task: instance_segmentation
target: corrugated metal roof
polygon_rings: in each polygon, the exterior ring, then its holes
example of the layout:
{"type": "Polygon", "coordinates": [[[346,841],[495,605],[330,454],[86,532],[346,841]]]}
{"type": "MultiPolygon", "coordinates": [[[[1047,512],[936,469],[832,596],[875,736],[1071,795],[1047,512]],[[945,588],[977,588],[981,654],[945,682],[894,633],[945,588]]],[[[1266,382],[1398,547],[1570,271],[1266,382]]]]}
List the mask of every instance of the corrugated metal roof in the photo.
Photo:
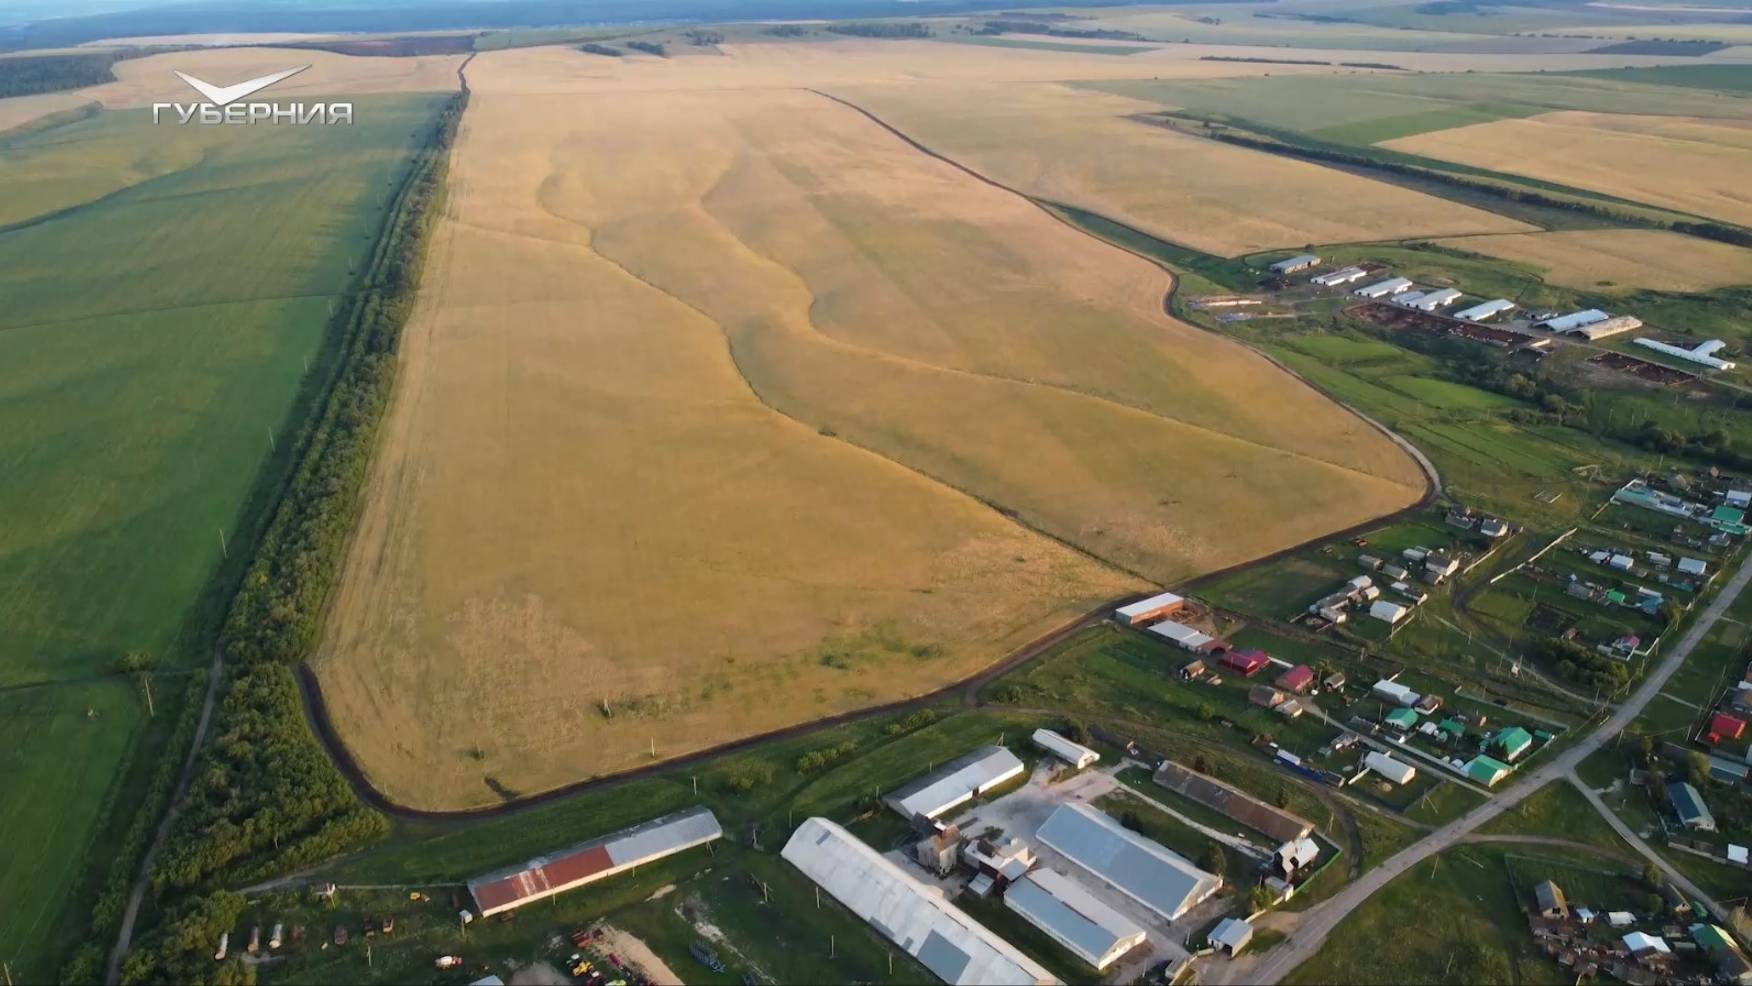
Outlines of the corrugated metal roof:
{"type": "Polygon", "coordinates": [[[1004,897],[1008,906],[1094,968],[1100,970],[1146,939],[1144,930],[1064,875],[1049,869],[1038,869],[1008,888],[1004,897]]]}
{"type": "Polygon", "coordinates": [[[1131,623],[1135,618],[1184,603],[1184,597],[1172,592],[1164,592],[1145,599],[1119,607],[1115,610],[1115,614],[1121,621],[1131,623]]]}
{"type": "Polygon", "coordinates": [[[1367,298],[1375,298],[1398,293],[1410,289],[1415,283],[1406,277],[1395,277],[1368,285],[1355,291],[1356,295],[1367,298]]]}
{"type": "Polygon", "coordinates": [[[1398,761],[1383,753],[1372,751],[1364,756],[1366,766],[1399,784],[1403,785],[1415,777],[1416,772],[1414,766],[1398,761]]]}
{"type": "Polygon", "coordinates": [[[932,818],[969,799],[975,794],[1021,773],[1024,767],[1019,758],[1004,747],[988,746],[953,761],[938,770],[891,793],[885,800],[894,809],[909,819],[916,815],[932,818]]]}
{"type": "Polygon", "coordinates": [[[1042,728],[1035,730],[1031,738],[1035,744],[1069,763],[1080,767],[1099,760],[1099,753],[1081,744],[1075,742],[1051,730],[1042,728]]]}
{"type": "Polygon", "coordinates": [[[1039,841],[1144,905],[1171,920],[1221,888],[1221,878],[1202,870],[1171,850],[1126,829],[1108,816],[1086,805],[1066,804],[1056,809],[1036,834],[1039,841]]]}
{"type": "Polygon", "coordinates": [[[1059,983],[1048,971],[944,899],[940,891],[916,879],[832,821],[820,817],[807,819],[794,833],[781,853],[783,858],[944,981],[959,986],[1059,983]]]}
{"type": "Polygon", "coordinates": [[[1456,313],[1453,317],[1464,320],[1479,320],[1512,310],[1517,307],[1515,303],[1507,299],[1495,299],[1468,308],[1456,313]]]}
{"type": "Polygon", "coordinates": [[[1570,313],[1543,321],[1539,324],[1552,331],[1557,332],[1578,328],[1607,320],[1611,316],[1607,313],[1598,309],[1588,309],[1570,313]]]}
{"type": "Polygon", "coordinates": [[[701,807],[672,815],[660,817],[602,838],[569,848],[551,857],[543,857],[471,880],[468,885],[481,916],[490,916],[592,882],[635,864],[661,858],[720,838],[723,832],[711,810],[701,807]]]}

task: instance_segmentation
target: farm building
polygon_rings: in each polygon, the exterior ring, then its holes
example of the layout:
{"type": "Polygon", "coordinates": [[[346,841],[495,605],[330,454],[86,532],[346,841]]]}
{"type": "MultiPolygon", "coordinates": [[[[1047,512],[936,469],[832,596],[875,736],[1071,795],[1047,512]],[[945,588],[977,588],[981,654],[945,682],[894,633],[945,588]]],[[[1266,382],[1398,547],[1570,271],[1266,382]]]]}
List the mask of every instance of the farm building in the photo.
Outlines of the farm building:
{"type": "Polygon", "coordinates": [[[1376,299],[1398,294],[1408,290],[1413,287],[1413,282],[1409,279],[1402,277],[1395,277],[1368,285],[1354,291],[1355,295],[1369,299],[1376,299]]]}
{"type": "Polygon", "coordinates": [[[940,875],[946,875],[953,870],[963,841],[958,826],[949,825],[915,844],[914,857],[921,866],[940,875]]]}
{"type": "Polygon", "coordinates": [[[1318,843],[1309,837],[1285,842],[1274,851],[1272,863],[1275,870],[1286,875],[1291,875],[1310,866],[1317,861],[1320,852],[1318,843]]]}
{"type": "Polygon", "coordinates": [[[1724,981],[1742,986],[1752,983],[1752,964],[1724,928],[1713,924],[1699,923],[1691,926],[1688,931],[1693,941],[1710,956],[1720,976],[1724,981]]]}
{"type": "Polygon", "coordinates": [[[1639,318],[1627,315],[1618,315],[1587,325],[1566,330],[1564,334],[1584,339],[1588,341],[1594,341],[1643,327],[1643,324],[1639,318]]]}
{"type": "Polygon", "coordinates": [[[1042,728],[1034,731],[1031,738],[1035,745],[1078,769],[1084,768],[1098,761],[1100,757],[1096,751],[1073,741],[1052,730],[1042,728]]]}
{"type": "Polygon", "coordinates": [[[1529,750],[1533,742],[1533,736],[1525,729],[1518,726],[1503,728],[1488,743],[1501,753],[1502,759],[1512,764],[1529,750]]]}
{"type": "Polygon", "coordinates": [[[1482,536],[1492,539],[1503,537],[1511,533],[1511,526],[1502,519],[1492,516],[1485,516],[1479,522],[1478,531],[1482,536]]]}
{"type": "Polygon", "coordinates": [[[1105,814],[1084,804],[1065,804],[1058,807],[1037,832],[1037,840],[1126,895],[1170,921],[1217,892],[1222,886],[1221,877],[1204,871],[1162,845],[1126,829],[1105,814]]]}
{"type": "Polygon", "coordinates": [[[780,855],[859,917],[870,924],[948,984],[1050,984],[1058,981],[1045,969],[947,901],[939,890],[921,882],[834,822],[816,816],[805,821],[787,843],[780,855]]]}
{"type": "Polygon", "coordinates": [[[1269,270],[1282,276],[1311,268],[1320,263],[1320,256],[1308,253],[1303,253],[1269,265],[1269,270]]]}
{"type": "Polygon", "coordinates": [[[1478,755],[1469,760],[1463,769],[1470,779],[1490,788],[1512,773],[1513,769],[1507,764],[1488,756],[1478,755]]]}
{"type": "Polygon", "coordinates": [[[1191,681],[1201,679],[1208,671],[1208,667],[1202,659],[1194,659],[1181,668],[1180,675],[1183,680],[1191,681]]]}
{"type": "Polygon", "coordinates": [[[1587,309],[1547,319],[1534,323],[1538,327],[1560,333],[1604,321],[1610,317],[1608,313],[1598,309],[1587,309]]]}
{"type": "Polygon", "coordinates": [[[1351,283],[1367,276],[1368,272],[1364,268],[1357,266],[1349,266],[1310,278],[1311,282],[1318,285],[1330,287],[1351,283]]]}
{"type": "Polygon", "coordinates": [[[986,838],[968,840],[961,849],[961,860],[969,868],[986,877],[991,884],[1008,883],[1022,878],[1037,861],[1035,854],[1020,837],[1001,842],[986,838]]]}
{"type": "Polygon", "coordinates": [[[1224,654],[1220,662],[1223,667],[1247,677],[1251,677],[1270,663],[1269,658],[1264,652],[1256,649],[1232,650],[1224,654]]]}
{"type": "Polygon", "coordinates": [[[1165,592],[1119,607],[1114,612],[1114,619],[1124,625],[1137,626],[1156,620],[1167,619],[1186,609],[1188,605],[1186,598],[1171,592],[1165,592]]]}
{"type": "Polygon", "coordinates": [[[1420,694],[1394,681],[1384,679],[1376,682],[1370,691],[1376,696],[1390,702],[1407,707],[1414,706],[1421,697],[1420,694]]]}
{"type": "Polygon", "coordinates": [[[1277,678],[1276,683],[1277,687],[1291,693],[1299,694],[1309,689],[1315,680],[1315,672],[1308,665],[1298,665],[1285,672],[1277,678]]]}
{"type": "Polygon", "coordinates": [[[1399,730],[1408,732],[1416,727],[1419,716],[1412,708],[1398,707],[1387,713],[1383,718],[1382,722],[1399,730]]]}
{"type": "Polygon", "coordinates": [[[1360,554],[1357,559],[1359,566],[1371,571],[1380,569],[1383,563],[1382,559],[1369,554],[1360,554]]]}
{"type": "Polygon", "coordinates": [[[1612,498],[1614,502],[1635,506],[1683,519],[1696,519],[1703,509],[1701,505],[1650,487],[1644,481],[1632,479],[1613,493],[1612,498]]]}
{"type": "Polygon", "coordinates": [[[1746,728],[1745,721],[1724,713],[1712,714],[1707,730],[1707,739],[1711,744],[1738,740],[1744,735],[1746,728]]]}
{"type": "Polygon", "coordinates": [[[1433,582],[1439,582],[1457,572],[1459,568],[1459,560],[1450,555],[1442,552],[1431,552],[1424,557],[1425,575],[1433,582]]]}
{"type": "Polygon", "coordinates": [[[1699,559],[1688,557],[1680,557],[1675,568],[1682,574],[1701,577],[1707,573],[1707,564],[1699,559]]]}
{"type": "Polygon", "coordinates": [[[1724,495],[1724,502],[1727,506],[1743,510],[1752,508],[1752,491],[1736,490],[1729,490],[1724,495]]]}
{"type": "Polygon", "coordinates": [[[1417,776],[1415,767],[1397,760],[1383,753],[1372,751],[1364,756],[1364,765],[1374,772],[1401,786],[1410,782],[1417,776]]]}
{"type": "Polygon", "coordinates": [[[1025,766],[1016,755],[1004,747],[988,746],[952,761],[936,771],[893,792],[884,798],[885,803],[908,819],[920,816],[933,819],[991,789],[1023,774],[1025,766]]]}
{"type": "Polygon", "coordinates": [[[1632,341],[1636,344],[1669,356],[1719,370],[1733,370],[1736,366],[1735,362],[1718,359],[1713,354],[1727,345],[1721,340],[1711,340],[1688,349],[1644,337],[1640,337],[1632,341]]]}
{"type": "Polygon", "coordinates": [[[1201,652],[1210,649],[1217,642],[1214,638],[1192,627],[1173,621],[1164,621],[1148,627],[1149,632],[1164,638],[1188,651],[1201,652]]]}
{"type": "Polygon", "coordinates": [[[492,916],[609,877],[642,863],[654,861],[717,840],[723,833],[711,810],[702,807],[648,821],[608,836],[567,849],[553,856],[539,858],[519,866],[495,872],[469,881],[468,886],[480,917],[492,916]]]}
{"type": "Polygon", "coordinates": [[[1208,941],[1211,946],[1233,956],[1243,950],[1250,942],[1253,935],[1253,929],[1250,923],[1245,920],[1232,917],[1226,917],[1213,928],[1208,937],[1208,941]]]}
{"type": "Polygon", "coordinates": [[[1420,294],[1415,298],[1401,297],[1398,302],[1414,309],[1425,312],[1434,312],[1458,300],[1462,296],[1460,291],[1452,288],[1445,288],[1420,294]]]}
{"type": "Polygon", "coordinates": [[[1517,306],[1513,301],[1500,298],[1469,307],[1454,314],[1455,318],[1468,321],[1483,321],[1498,315],[1514,310],[1517,306]]]}
{"type": "Polygon", "coordinates": [[[1334,671],[1325,678],[1322,683],[1323,688],[1329,691],[1340,689],[1346,684],[1347,678],[1341,671],[1334,671]]]}
{"type": "Polygon", "coordinates": [[[1375,600],[1370,606],[1368,613],[1372,618],[1394,625],[1406,617],[1410,611],[1408,607],[1404,605],[1384,600],[1375,600]]]}
{"type": "Polygon", "coordinates": [[[1298,816],[1271,806],[1234,787],[1165,759],[1159,766],[1154,776],[1155,781],[1168,789],[1214,810],[1279,842],[1285,842],[1305,838],[1312,833],[1314,824],[1298,816]]]}
{"type": "Polygon", "coordinates": [[[1291,698],[1279,704],[1272,710],[1287,719],[1293,719],[1298,718],[1306,712],[1306,707],[1301,700],[1291,698]]]}
{"type": "Polygon", "coordinates": [[[1005,895],[1006,906],[1098,971],[1103,971],[1116,960],[1145,941],[1146,933],[1132,921],[1099,900],[1063,874],[1045,868],[1034,871],[1010,886],[1005,895]]]}
{"type": "Polygon", "coordinates": [[[1677,817],[1685,828],[1712,832],[1716,830],[1716,822],[1697,789],[1687,782],[1677,781],[1668,784],[1668,797],[1677,817]]]}
{"type": "Polygon", "coordinates": [[[1533,889],[1535,905],[1540,916],[1550,919],[1563,919],[1568,917],[1569,911],[1565,896],[1560,887],[1550,880],[1544,880],[1535,885],[1533,889]]]}

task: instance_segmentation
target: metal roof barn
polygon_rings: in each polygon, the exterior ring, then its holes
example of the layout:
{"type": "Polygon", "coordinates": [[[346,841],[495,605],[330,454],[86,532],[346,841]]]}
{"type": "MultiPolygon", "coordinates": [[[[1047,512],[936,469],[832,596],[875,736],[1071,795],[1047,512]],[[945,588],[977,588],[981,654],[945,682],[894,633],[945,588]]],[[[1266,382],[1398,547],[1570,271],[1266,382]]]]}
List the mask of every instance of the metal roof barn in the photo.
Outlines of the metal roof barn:
{"type": "Polygon", "coordinates": [[[1367,276],[1367,271],[1357,266],[1350,266],[1310,278],[1313,283],[1324,286],[1336,286],[1355,281],[1367,276]]]}
{"type": "Polygon", "coordinates": [[[1413,287],[1414,282],[1407,278],[1401,277],[1396,277],[1371,284],[1356,290],[1354,294],[1361,297],[1373,299],[1395,294],[1408,290],[1413,287]]]}
{"type": "Polygon", "coordinates": [[[1212,931],[1207,938],[1210,943],[1227,950],[1230,955],[1238,954],[1250,941],[1253,935],[1253,927],[1245,920],[1226,916],[1212,931]]]}
{"type": "Polygon", "coordinates": [[[1185,606],[1185,598],[1173,592],[1164,592],[1117,608],[1114,612],[1114,617],[1117,621],[1127,625],[1135,626],[1155,618],[1168,616],[1185,606]]]}
{"type": "Polygon", "coordinates": [[[1416,775],[1416,769],[1411,765],[1398,761],[1387,755],[1376,751],[1372,751],[1364,756],[1364,764],[1373,771],[1401,786],[1413,780],[1416,775]]]}
{"type": "Polygon", "coordinates": [[[1171,921],[1221,889],[1221,877],[1204,871],[1165,847],[1128,830],[1101,812],[1082,804],[1067,804],[1059,806],[1038,831],[1037,840],[1128,896],[1171,921]]]}
{"type": "Polygon", "coordinates": [[[1422,697],[1419,693],[1394,681],[1383,679],[1373,685],[1371,691],[1377,696],[1404,706],[1414,705],[1422,697]]]}
{"type": "Polygon", "coordinates": [[[852,912],[871,925],[945,982],[962,986],[1013,986],[1017,984],[1055,984],[1059,982],[1047,970],[944,899],[941,890],[921,882],[831,820],[815,817],[799,825],[780,855],[852,912]]]}
{"type": "Polygon", "coordinates": [[[471,880],[468,885],[481,917],[491,916],[610,876],[639,864],[660,859],[712,841],[723,836],[718,821],[709,809],[702,807],[654,819],[591,842],[572,847],[552,857],[544,857],[471,880]]]}
{"type": "Polygon", "coordinates": [[[1604,321],[1610,317],[1608,313],[1598,309],[1586,309],[1535,323],[1553,332],[1563,332],[1604,321]]]}
{"type": "Polygon", "coordinates": [[[1021,775],[1024,770],[1023,762],[1005,747],[988,746],[952,761],[940,769],[893,792],[883,800],[907,819],[920,815],[932,819],[1002,783],[1021,775]]]}
{"type": "Polygon", "coordinates": [[[1127,952],[1146,941],[1145,931],[1123,915],[1099,900],[1068,877],[1055,871],[1042,868],[1034,871],[1008,888],[1004,897],[1007,906],[1098,971],[1102,971],[1127,952]]]}
{"type": "Polygon", "coordinates": [[[1186,650],[1197,651],[1214,642],[1214,638],[1192,627],[1173,621],[1163,621],[1148,628],[1149,632],[1165,638],[1186,650]]]}
{"type": "Polygon", "coordinates": [[[1418,310],[1426,312],[1432,312],[1458,300],[1463,295],[1459,290],[1451,288],[1445,288],[1423,294],[1414,300],[1401,299],[1401,303],[1418,310]]]}
{"type": "Polygon", "coordinates": [[[1518,305],[1507,299],[1495,299],[1468,308],[1454,314],[1455,318],[1471,321],[1481,321],[1515,309],[1518,305]]]}
{"type": "Polygon", "coordinates": [[[1054,731],[1041,728],[1034,731],[1031,738],[1036,745],[1076,768],[1081,769],[1098,761],[1100,757],[1097,752],[1081,744],[1075,742],[1054,731]]]}
{"type": "Polygon", "coordinates": [[[1268,269],[1278,273],[1290,273],[1314,266],[1320,262],[1320,258],[1313,254],[1305,253],[1271,264],[1268,269]]]}

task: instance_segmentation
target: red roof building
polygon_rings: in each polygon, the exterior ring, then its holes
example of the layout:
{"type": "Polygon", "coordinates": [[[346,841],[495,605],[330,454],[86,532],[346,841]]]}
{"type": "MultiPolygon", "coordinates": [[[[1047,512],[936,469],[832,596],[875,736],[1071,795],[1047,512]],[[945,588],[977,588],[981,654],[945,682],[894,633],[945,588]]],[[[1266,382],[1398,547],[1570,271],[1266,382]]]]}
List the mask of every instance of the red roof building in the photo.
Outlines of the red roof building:
{"type": "Polygon", "coordinates": [[[1276,681],[1276,687],[1290,692],[1299,694],[1307,690],[1313,683],[1315,679],[1315,672],[1308,665],[1298,665],[1281,674],[1276,681]]]}
{"type": "Polygon", "coordinates": [[[1708,740],[1712,743],[1716,743],[1726,740],[1738,740],[1744,734],[1746,727],[1745,721],[1723,713],[1717,713],[1711,717],[1708,729],[1708,740]]]}
{"type": "Polygon", "coordinates": [[[1248,678],[1269,664],[1269,659],[1265,652],[1255,649],[1231,650],[1221,658],[1221,665],[1248,678]]]}

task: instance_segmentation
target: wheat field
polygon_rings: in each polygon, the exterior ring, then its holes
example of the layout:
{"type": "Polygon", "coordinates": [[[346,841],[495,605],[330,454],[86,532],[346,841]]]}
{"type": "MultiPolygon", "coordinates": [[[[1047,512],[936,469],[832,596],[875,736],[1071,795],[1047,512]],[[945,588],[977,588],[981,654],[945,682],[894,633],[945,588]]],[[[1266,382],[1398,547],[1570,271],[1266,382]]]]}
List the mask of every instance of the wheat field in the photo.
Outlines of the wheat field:
{"type": "Polygon", "coordinates": [[[1692,292],[1752,283],[1752,250],[1664,230],[1642,229],[1550,231],[1542,233],[1483,236],[1437,241],[1442,245],[1531,265],[1541,270],[1549,283],[1583,289],[1642,289],[1679,292],[1692,292]]]}
{"type": "Polygon", "coordinates": [[[1415,464],[1365,424],[1243,348],[1169,320],[1160,307],[1169,279],[1155,267],[1066,227],[1027,202],[921,154],[851,109],[798,88],[624,92],[554,92],[551,51],[482,54],[454,160],[449,210],[437,233],[366,512],[316,670],[343,737],[374,782],[395,800],[430,809],[481,805],[945,685],[1101,601],[1256,556],[1414,502],[1423,488],[1415,464]]]}

